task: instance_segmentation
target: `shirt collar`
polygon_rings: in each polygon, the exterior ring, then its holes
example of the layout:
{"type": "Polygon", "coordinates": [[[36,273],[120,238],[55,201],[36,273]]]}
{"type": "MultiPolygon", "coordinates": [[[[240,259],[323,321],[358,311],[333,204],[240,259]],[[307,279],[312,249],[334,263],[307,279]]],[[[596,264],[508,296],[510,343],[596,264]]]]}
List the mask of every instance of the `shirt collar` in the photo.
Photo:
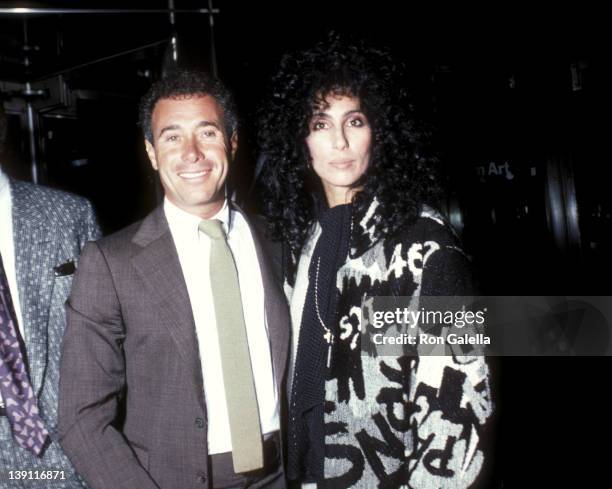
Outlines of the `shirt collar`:
{"type": "MultiPolygon", "coordinates": [[[[164,197],[164,211],[169,224],[174,229],[178,229],[188,232],[192,230],[197,232],[199,224],[203,219],[196,215],[187,212],[175,205],[168,199],[164,197]]],[[[217,219],[222,222],[225,232],[228,233],[232,231],[232,221],[230,209],[227,199],[225,199],[222,208],[213,216],[209,219],[217,219]]]]}
{"type": "Polygon", "coordinates": [[[7,176],[2,170],[0,167],[0,195],[5,194],[3,193],[9,191],[9,180],[7,176]]]}

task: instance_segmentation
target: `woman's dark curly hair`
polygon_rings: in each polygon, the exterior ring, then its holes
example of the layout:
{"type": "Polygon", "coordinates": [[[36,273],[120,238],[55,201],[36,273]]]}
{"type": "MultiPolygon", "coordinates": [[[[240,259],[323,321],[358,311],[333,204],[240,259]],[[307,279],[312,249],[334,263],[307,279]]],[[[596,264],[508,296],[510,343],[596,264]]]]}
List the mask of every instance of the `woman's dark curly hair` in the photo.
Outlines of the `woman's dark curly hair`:
{"type": "Polygon", "coordinates": [[[412,106],[408,103],[406,90],[402,84],[405,71],[402,65],[393,60],[388,51],[372,47],[362,43],[349,43],[334,33],[328,39],[305,51],[286,55],[282,58],[278,72],[272,77],[271,90],[266,102],[259,112],[259,148],[265,161],[261,177],[263,209],[268,220],[271,237],[288,243],[294,251],[300,250],[315,215],[312,194],[321,188],[319,180],[309,167],[310,157],[305,141],[309,133],[309,124],[315,108],[325,104],[327,95],[348,95],[360,98],[361,109],[369,120],[373,138],[369,165],[363,176],[354,186],[364,186],[353,200],[354,212],[362,216],[375,196],[379,202],[375,217],[375,239],[394,234],[417,217],[422,203],[429,201],[439,193],[433,169],[436,158],[426,156],[425,142],[427,134],[417,122],[412,106]]]}

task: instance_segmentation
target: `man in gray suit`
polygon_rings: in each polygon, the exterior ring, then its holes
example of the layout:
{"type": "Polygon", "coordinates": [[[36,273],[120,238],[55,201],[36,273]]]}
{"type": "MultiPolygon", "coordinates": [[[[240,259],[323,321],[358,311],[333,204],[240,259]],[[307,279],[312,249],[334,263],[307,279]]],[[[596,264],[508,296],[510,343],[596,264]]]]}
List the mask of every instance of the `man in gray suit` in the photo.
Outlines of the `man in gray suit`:
{"type": "Polygon", "coordinates": [[[257,230],[256,221],[244,215],[226,195],[226,178],[237,147],[236,116],[230,94],[220,81],[197,72],[178,72],[154,84],[141,103],[141,122],[145,135],[145,146],[153,168],[158,171],[165,194],[164,203],[142,221],[85,248],[68,305],[68,324],[63,346],[60,397],[60,439],[64,450],[92,489],[193,489],[205,487],[240,487],[285,488],[282,462],[281,405],[289,339],[288,309],[266,245],[257,230]]]}
{"type": "MultiPolygon", "coordinates": [[[[11,179],[0,168],[0,343],[0,462],[0,488],[75,489],[84,487],[57,441],[57,424],[60,347],[65,327],[65,302],[69,293],[76,261],[86,242],[99,237],[99,231],[91,205],[85,199],[55,190],[11,179]]],[[[6,120],[0,103],[0,149],[4,146],[6,120]]]]}

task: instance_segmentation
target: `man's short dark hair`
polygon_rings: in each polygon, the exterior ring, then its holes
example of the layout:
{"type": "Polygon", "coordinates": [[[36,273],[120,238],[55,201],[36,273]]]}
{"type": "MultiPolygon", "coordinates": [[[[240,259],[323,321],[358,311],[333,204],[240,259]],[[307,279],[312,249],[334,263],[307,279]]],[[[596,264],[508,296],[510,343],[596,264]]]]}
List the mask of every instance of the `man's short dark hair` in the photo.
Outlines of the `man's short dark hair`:
{"type": "Polygon", "coordinates": [[[223,111],[226,132],[229,138],[237,128],[238,123],[237,116],[232,94],[219,79],[200,71],[193,71],[179,70],[171,73],[153,84],[150,89],[142,98],[140,104],[140,124],[146,139],[153,144],[152,125],[152,116],[156,103],[160,100],[178,98],[191,95],[198,96],[210,96],[214,98],[223,111]]]}

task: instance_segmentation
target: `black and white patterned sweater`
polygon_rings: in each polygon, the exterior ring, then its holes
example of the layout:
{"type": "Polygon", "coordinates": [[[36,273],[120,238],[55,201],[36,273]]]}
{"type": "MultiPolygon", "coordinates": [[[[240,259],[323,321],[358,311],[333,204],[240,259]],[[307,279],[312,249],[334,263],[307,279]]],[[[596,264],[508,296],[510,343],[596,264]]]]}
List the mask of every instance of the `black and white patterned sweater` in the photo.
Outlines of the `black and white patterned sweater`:
{"type": "MultiPolygon", "coordinates": [[[[483,357],[421,356],[374,357],[360,355],[361,301],[366,296],[457,296],[472,295],[474,291],[469,264],[450,227],[436,211],[425,206],[416,222],[394,238],[373,242],[375,200],[362,218],[353,218],[349,256],[337,274],[336,286],[339,292],[337,333],[325,386],[325,440],[324,483],[319,482],[319,487],[349,488],[462,488],[471,486],[481,471],[484,462],[483,431],[493,411],[489,385],[489,370],[483,357]]],[[[289,379],[293,379],[300,327],[308,283],[308,271],[313,251],[321,232],[320,226],[315,222],[293,272],[289,271],[284,289],[290,302],[293,330],[292,358],[289,379]]]]}

